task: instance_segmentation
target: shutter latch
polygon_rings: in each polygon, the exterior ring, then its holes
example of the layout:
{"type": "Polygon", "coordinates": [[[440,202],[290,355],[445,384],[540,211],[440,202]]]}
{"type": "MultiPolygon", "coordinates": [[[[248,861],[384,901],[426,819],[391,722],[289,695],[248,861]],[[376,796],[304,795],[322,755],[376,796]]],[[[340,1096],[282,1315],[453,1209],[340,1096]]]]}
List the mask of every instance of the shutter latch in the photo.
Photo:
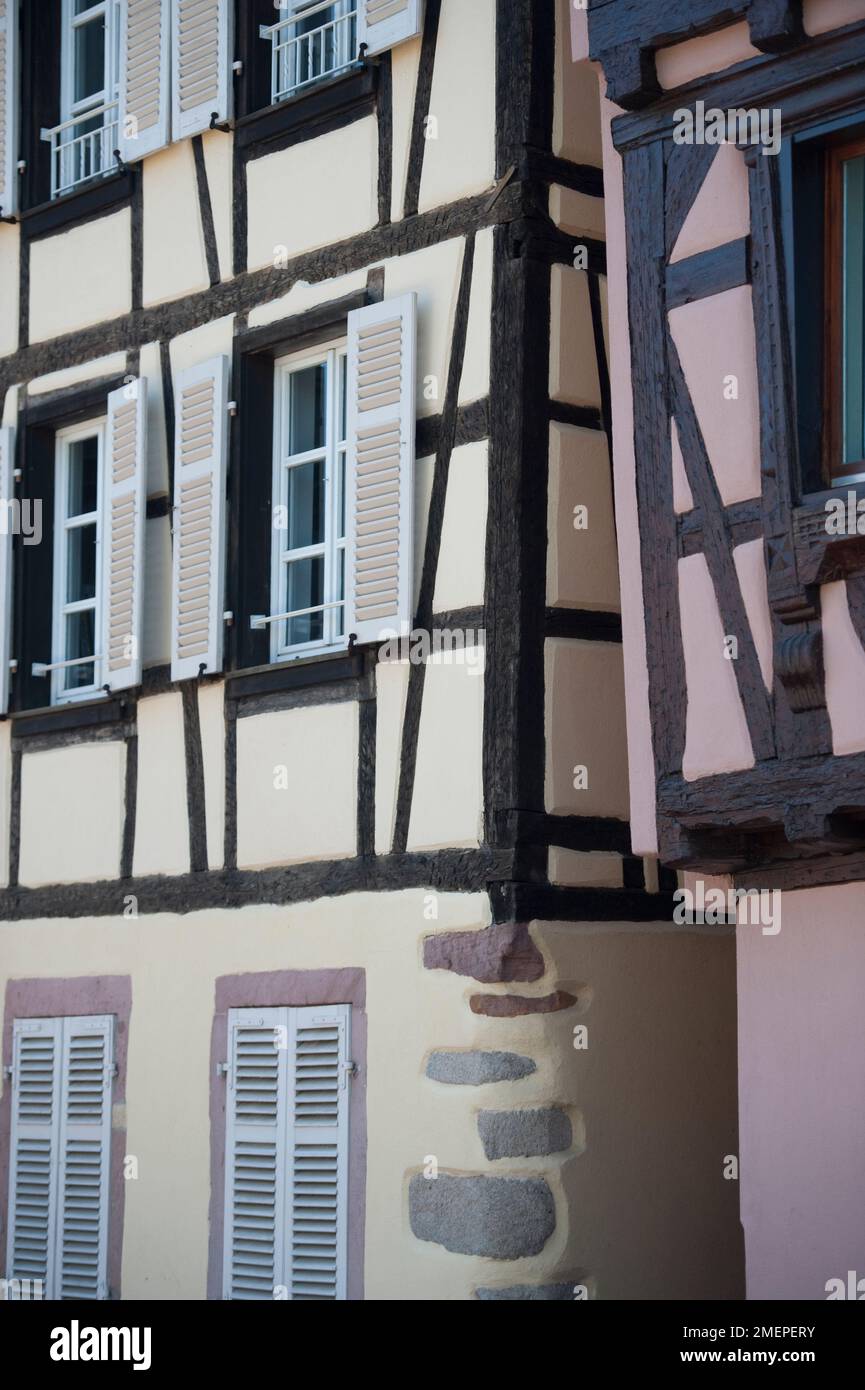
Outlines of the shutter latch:
{"type": "Polygon", "coordinates": [[[342,1065],[342,1072],[343,1070],[345,1080],[351,1080],[356,1079],[358,1072],[358,1067],[357,1063],[353,1061],[349,1061],[342,1065]]]}

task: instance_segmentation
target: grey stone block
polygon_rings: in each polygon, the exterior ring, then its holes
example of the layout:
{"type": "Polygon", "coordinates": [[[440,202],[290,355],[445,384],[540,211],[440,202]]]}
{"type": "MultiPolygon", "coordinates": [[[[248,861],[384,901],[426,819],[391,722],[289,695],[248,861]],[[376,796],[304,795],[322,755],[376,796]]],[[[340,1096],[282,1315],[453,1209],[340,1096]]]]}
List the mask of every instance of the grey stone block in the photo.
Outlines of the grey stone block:
{"type": "Polygon", "coordinates": [[[437,1052],[430,1055],[425,1073],[433,1080],[458,1085],[479,1085],[495,1082],[519,1079],[535,1072],[537,1064],[530,1058],[509,1052],[493,1051],[464,1051],[460,1052],[437,1052]]]}
{"type": "Polygon", "coordinates": [[[478,1126],[486,1157],[492,1159],[549,1155],[567,1150],[572,1144],[572,1127],[568,1115],[559,1108],[540,1108],[512,1111],[481,1111],[478,1116],[478,1126]]]}
{"type": "Polygon", "coordinates": [[[409,1193],[410,1222],[413,1233],[420,1239],[440,1244],[451,1252],[507,1260],[539,1254],[555,1228],[554,1198],[545,1180],[442,1174],[434,1179],[418,1174],[411,1179],[409,1193]]]}
{"type": "Polygon", "coordinates": [[[486,1301],[572,1301],[574,1297],[574,1283],[569,1283],[533,1286],[529,1285],[519,1285],[502,1288],[479,1287],[474,1291],[478,1299],[486,1301]]]}

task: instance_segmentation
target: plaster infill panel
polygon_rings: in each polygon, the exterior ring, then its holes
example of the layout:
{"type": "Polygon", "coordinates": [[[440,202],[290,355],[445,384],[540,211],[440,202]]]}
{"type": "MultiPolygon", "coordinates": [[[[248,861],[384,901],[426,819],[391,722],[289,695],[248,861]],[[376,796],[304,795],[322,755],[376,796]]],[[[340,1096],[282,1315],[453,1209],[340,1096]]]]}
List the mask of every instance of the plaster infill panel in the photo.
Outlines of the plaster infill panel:
{"type": "Polygon", "coordinates": [[[442,652],[429,658],[426,665],[411,814],[407,846],[410,850],[476,846],[480,841],[482,813],[482,738],[484,687],[483,661],[485,648],[474,646],[451,653],[442,652]]]}
{"type": "Polygon", "coordinates": [[[587,271],[555,264],[552,268],[551,290],[550,396],[555,400],[578,406],[600,407],[601,395],[589,292],[587,271]]]}
{"type": "Polygon", "coordinates": [[[552,606],[619,611],[619,591],[611,474],[606,433],[554,423],[550,433],[550,469],[548,511],[547,603],[552,606]]]}
{"type": "MultiPolygon", "coordinates": [[[[24,886],[118,878],[124,817],[125,743],[119,739],[22,754],[20,880],[24,886]]],[[[118,912],[122,903],[118,894],[118,912]]]]}
{"type": "Polygon", "coordinates": [[[421,213],[490,187],[495,177],[496,79],[496,0],[473,0],[470,5],[442,5],[439,23],[419,202],[421,213]]]}
{"type": "Polygon", "coordinates": [[[488,440],[457,447],[451,457],[433,602],[434,611],[441,612],[483,605],[485,588],[485,560],[488,493],[488,440]]]}
{"type": "Polygon", "coordinates": [[[751,44],[749,27],[746,21],[726,27],[710,35],[704,35],[658,50],[656,57],[656,71],[661,88],[666,90],[680,86],[706,75],[720,71],[751,58],[761,58],[761,52],[751,44]]]}
{"type": "Polygon", "coordinates": [[[671,310],[669,324],[723,504],[727,506],[761,495],[759,411],[755,340],[751,286],[743,286],[671,310]]]}
{"type": "Polygon", "coordinates": [[[393,130],[391,218],[395,222],[401,220],[403,215],[407,172],[413,125],[415,96],[423,38],[419,36],[392,48],[391,55],[393,130]]]}
{"type": "Polygon", "coordinates": [[[677,262],[693,255],[725,245],[750,234],[750,203],[747,169],[743,153],[732,144],[725,144],[718,147],[699,191],[686,217],[670,258],[671,262],[677,262]]]}
{"type": "Polygon", "coordinates": [[[821,586],[821,606],[826,699],[832,732],[833,751],[837,756],[865,750],[865,707],[862,700],[862,690],[865,685],[865,652],[854,628],[849,610],[846,583],[842,581],[821,586]]]}
{"type": "Polygon", "coordinates": [[[47,236],[32,243],[30,254],[30,293],[29,316],[31,341],[37,342],[72,332],[87,325],[104,322],[128,313],[131,308],[131,215],[128,208],[87,223],[55,236],[47,236]]]}
{"type": "Polygon", "coordinates": [[[574,61],[575,57],[587,57],[587,46],[573,47],[578,35],[572,33],[572,25],[585,31],[585,16],[569,4],[569,0],[554,0],[556,11],[556,57],[554,99],[553,150],[556,155],[576,163],[600,166],[602,162],[602,141],[597,70],[587,61],[574,61]]]}
{"type": "Polygon", "coordinates": [[[338,130],[249,161],[246,167],[248,210],[248,263],[250,269],[272,266],[310,250],[349,239],[374,226],[377,220],[378,146],[377,124],[374,118],[364,118],[338,130]]]}
{"type": "Polygon", "coordinates": [[[143,301],[145,305],[166,301],[206,289],[209,285],[192,144],[188,139],[174,143],[141,161],[143,197],[143,301]]]}
{"type": "Polygon", "coordinates": [[[773,686],[773,640],[769,604],[763,539],[759,538],[734,547],[733,558],[750,629],[756,648],[762,676],[767,692],[771,694],[773,686]]]}
{"type": "Polygon", "coordinates": [[[803,22],[806,34],[813,36],[865,19],[865,0],[803,0],[803,22]]]}
{"type": "MultiPolygon", "coordinates": [[[[385,299],[391,299],[414,291],[417,296],[417,342],[416,407],[418,416],[437,415],[442,411],[447,382],[453,336],[454,318],[465,251],[465,238],[459,237],[384,262],[385,276],[385,299]]],[[[469,362],[469,343],[467,338],[466,355],[469,362]]],[[[485,329],[489,337],[489,319],[485,329]]],[[[489,351],[487,344],[487,380],[489,351]]]]}
{"type": "Polygon", "coordinates": [[[0,302],[5,307],[0,319],[0,356],[15,352],[18,346],[18,333],[19,315],[18,311],[20,248],[20,230],[18,226],[0,223],[0,302]]]}
{"type": "Polygon", "coordinates": [[[135,875],[187,873],[190,867],[185,744],[182,696],[174,692],[140,700],[138,706],[138,756],[135,840],[133,871],[135,875]]]}
{"type": "Polygon", "coordinates": [[[733,661],[725,656],[725,636],[707,563],[702,553],[678,561],[678,583],[687,694],[686,738],[682,773],[687,780],[753,767],[754,758],[744,712],[738,689],[733,661]]]}
{"type": "Polygon", "coordinates": [[[355,855],[357,839],[358,704],[353,700],[339,703],[251,715],[237,720],[237,795],[238,867],[251,868],[355,855]]]}
{"type": "Polygon", "coordinates": [[[410,667],[409,661],[379,661],[376,666],[376,736],[375,775],[375,849],[377,854],[389,853],[393,844],[398,789],[400,772],[403,722],[410,667]]]}
{"type": "Polygon", "coordinates": [[[622,652],[620,644],[552,639],[545,643],[546,810],[554,814],[588,815],[628,819],[628,778],[622,652]]]}

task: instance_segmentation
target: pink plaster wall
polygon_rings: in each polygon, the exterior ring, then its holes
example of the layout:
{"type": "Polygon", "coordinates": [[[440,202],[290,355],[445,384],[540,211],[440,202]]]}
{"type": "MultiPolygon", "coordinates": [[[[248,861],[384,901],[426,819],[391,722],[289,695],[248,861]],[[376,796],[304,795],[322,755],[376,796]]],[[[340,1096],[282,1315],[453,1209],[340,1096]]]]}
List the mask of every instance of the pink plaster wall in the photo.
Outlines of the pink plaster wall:
{"type": "Polygon", "coordinates": [[[751,45],[748,23],[741,22],[709,35],[701,36],[658,50],[656,57],[656,68],[660,86],[666,90],[680,86],[706,74],[718,71],[760,55],[759,51],[751,45]]]}
{"type": "Polygon", "coordinates": [[[833,752],[841,755],[865,750],[865,703],[861,697],[865,685],[865,653],[853,626],[847,601],[846,582],[836,582],[821,587],[821,602],[826,698],[832,732],[833,752]]]}
{"type": "Polygon", "coordinates": [[[679,595],[687,690],[686,735],[682,769],[686,780],[753,767],[754,758],[732,658],[725,657],[725,636],[712,581],[704,554],[696,554],[680,560],[678,568],[679,595]]]}
{"type": "Polygon", "coordinates": [[[733,145],[726,144],[718,147],[702,185],[686,217],[670,258],[673,263],[746,236],[750,234],[750,203],[747,170],[743,153],[733,145]]]}
{"type": "Polygon", "coordinates": [[[745,1234],[748,1299],[825,1299],[825,1282],[853,1270],[865,1278],[865,1010],[862,996],[865,977],[865,883],[782,894],[781,931],[775,936],[763,935],[759,927],[739,926],[737,934],[741,1215],[745,1234]]]}
{"type": "Polygon", "coordinates": [[[806,32],[810,35],[816,35],[861,20],[865,17],[865,0],[804,0],[803,9],[803,21],[806,32]]]}
{"type": "Polygon", "coordinates": [[[756,352],[751,287],[743,286],[676,308],[669,313],[670,328],[698,419],[722,500],[726,506],[761,495],[759,411],[756,366],[756,352]]]}
{"type": "Polygon", "coordinates": [[[657,854],[654,762],[648,696],[648,676],[635,476],[634,425],[629,331],[624,203],[621,158],[613,145],[610,127],[612,119],[621,113],[617,106],[602,97],[602,116],[609,308],[609,347],[613,435],[615,442],[613,463],[622,622],[632,848],[635,854],[657,854]]]}

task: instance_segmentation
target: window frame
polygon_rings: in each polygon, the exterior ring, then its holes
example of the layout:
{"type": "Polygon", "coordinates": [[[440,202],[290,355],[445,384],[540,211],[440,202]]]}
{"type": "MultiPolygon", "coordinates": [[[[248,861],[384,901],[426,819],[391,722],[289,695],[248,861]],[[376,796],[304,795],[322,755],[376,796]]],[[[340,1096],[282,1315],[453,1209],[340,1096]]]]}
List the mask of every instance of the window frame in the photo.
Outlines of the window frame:
{"type": "Polygon", "coordinates": [[[851,138],[845,131],[826,143],[825,156],[825,301],[826,305],[823,398],[824,437],[823,466],[825,485],[830,488],[865,483],[865,458],[850,463],[844,462],[844,418],[846,402],[844,367],[844,286],[845,272],[843,202],[843,165],[851,159],[865,156],[865,135],[860,133],[851,138]]]}
{"type": "MultiPolygon", "coordinates": [[[[103,600],[103,547],[102,524],[107,416],[102,416],[58,430],[56,436],[54,531],[51,665],[65,661],[65,621],[70,612],[94,611],[94,649],[99,647],[103,600]],[[76,514],[74,525],[68,525],[68,488],[71,444],[96,436],[97,440],[97,491],[95,512],[76,514]],[[69,531],[92,523],[96,526],[95,594],[93,600],[67,601],[64,595],[67,571],[69,531]]],[[[93,682],[69,691],[63,688],[64,668],[51,670],[51,705],[60,705],[93,698],[101,692],[102,655],[95,649],[93,659],[93,682]]]]}
{"type": "MultiPolygon", "coordinates": [[[[360,61],[357,51],[352,54],[347,48],[333,67],[281,92],[278,77],[281,64],[276,43],[278,27],[317,17],[317,10],[323,16],[326,11],[333,11],[332,17],[315,26],[311,33],[332,24],[342,26],[335,32],[335,45],[341,48],[345,42],[344,35],[351,33],[343,23],[354,15],[354,49],[357,49],[357,24],[361,0],[288,0],[284,13],[271,27],[267,40],[270,45],[268,56],[270,67],[270,102],[274,107],[302,96],[318,87],[322,83],[346,74],[359,65],[360,61]]],[[[302,36],[295,31],[289,43],[302,36]]]]}
{"type": "Polygon", "coordinates": [[[342,651],[348,647],[345,617],[346,592],[347,502],[345,488],[348,442],[340,427],[341,406],[347,406],[348,362],[347,340],[343,337],[317,347],[278,357],[274,361],[271,571],[270,595],[271,615],[283,611],[286,567],[293,561],[321,554],[324,558],[323,613],[323,636],[319,639],[287,645],[280,641],[286,620],[270,622],[270,661],[274,665],[306,657],[342,651]],[[291,469],[313,461],[324,453],[324,541],[305,547],[284,548],[280,542],[283,532],[277,525],[277,508],[287,507],[286,480],[291,469]],[[325,447],[294,455],[287,453],[290,425],[290,379],[295,374],[323,364],[326,370],[325,447]],[[342,633],[337,632],[335,605],[342,604],[342,633]],[[341,554],[343,558],[341,594],[339,580],[341,554]],[[342,501],[342,536],[338,531],[342,501]]]}
{"type": "MultiPolygon", "coordinates": [[[[60,125],[71,122],[83,124],[90,117],[102,116],[100,130],[105,130],[119,118],[120,79],[120,48],[122,21],[121,0],[95,0],[80,14],[74,13],[74,0],[62,0],[60,59],[60,125]],[[100,16],[104,19],[104,59],[103,86],[99,92],[75,100],[75,32],[100,16]]],[[[62,185],[52,192],[52,199],[65,196],[115,172],[113,153],[109,151],[109,160],[104,168],[69,185],[62,185]]],[[[52,142],[52,190],[53,186],[55,153],[52,142]]]]}

